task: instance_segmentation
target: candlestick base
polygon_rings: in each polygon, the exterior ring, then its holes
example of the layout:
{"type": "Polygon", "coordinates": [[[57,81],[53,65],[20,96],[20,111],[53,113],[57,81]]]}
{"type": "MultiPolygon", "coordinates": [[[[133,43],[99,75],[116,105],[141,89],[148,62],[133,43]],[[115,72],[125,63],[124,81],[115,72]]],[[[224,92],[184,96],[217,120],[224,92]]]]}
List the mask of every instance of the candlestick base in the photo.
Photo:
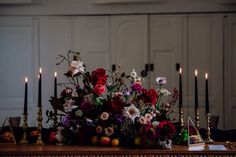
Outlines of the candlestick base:
{"type": "Polygon", "coordinates": [[[198,109],[195,109],[195,125],[198,130],[200,129],[200,122],[199,113],[198,109]]]}
{"type": "Polygon", "coordinates": [[[179,122],[181,127],[183,128],[184,126],[183,114],[182,107],[180,107],[179,110],[179,122]]]}
{"type": "Polygon", "coordinates": [[[39,130],[38,138],[36,144],[43,145],[44,145],[43,141],[42,140],[42,133],[41,135],[42,131],[42,127],[43,129],[42,122],[43,119],[42,114],[42,106],[39,106],[38,109],[38,119],[37,117],[38,123],[38,132],[39,130]]]}
{"type": "Polygon", "coordinates": [[[25,144],[29,143],[26,139],[26,132],[24,132],[23,135],[23,137],[19,143],[21,144],[25,144]]]}
{"type": "Polygon", "coordinates": [[[211,136],[211,132],[210,129],[211,131],[210,126],[210,113],[207,113],[206,115],[207,129],[206,127],[207,133],[207,138],[205,139],[205,143],[211,144],[215,142],[211,139],[210,134],[211,136]]]}
{"type": "Polygon", "coordinates": [[[207,138],[206,140],[205,138],[205,143],[208,144],[214,144],[214,140],[210,139],[212,138],[207,138]]]}
{"type": "Polygon", "coordinates": [[[26,133],[28,126],[28,122],[27,121],[28,117],[28,113],[23,113],[23,136],[20,142],[18,143],[24,144],[29,143],[26,139],[26,133]]]}
{"type": "Polygon", "coordinates": [[[43,141],[42,140],[41,133],[39,133],[38,138],[36,144],[40,145],[44,145],[43,141]]]}

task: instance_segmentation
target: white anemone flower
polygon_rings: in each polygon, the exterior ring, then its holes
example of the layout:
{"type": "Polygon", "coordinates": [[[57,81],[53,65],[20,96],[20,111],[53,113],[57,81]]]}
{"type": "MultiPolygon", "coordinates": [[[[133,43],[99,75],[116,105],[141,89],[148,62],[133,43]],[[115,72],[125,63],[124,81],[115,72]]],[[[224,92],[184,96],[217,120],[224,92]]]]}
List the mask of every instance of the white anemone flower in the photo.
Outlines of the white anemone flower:
{"type": "Polygon", "coordinates": [[[160,93],[165,96],[170,96],[171,94],[167,89],[163,88],[159,90],[160,93]]]}
{"type": "Polygon", "coordinates": [[[160,85],[163,85],[167,83],[166,77],[157,77],[156,79],[156,83],[160,85]]]}
{"type": "Polygon", "coordinates": [[[134,68],[133,70],[130,74],[132,78],[136,78],[137,76],[137,74],[134,68]]]}
{"type": "Polygon", "coordinates": [[[135,118],[140,117],[140,110],[137,108],[132,104],[128,107],[125,107],[125,115],[126,115],[130,118],[131,118],[134,123],[135,118]]]}

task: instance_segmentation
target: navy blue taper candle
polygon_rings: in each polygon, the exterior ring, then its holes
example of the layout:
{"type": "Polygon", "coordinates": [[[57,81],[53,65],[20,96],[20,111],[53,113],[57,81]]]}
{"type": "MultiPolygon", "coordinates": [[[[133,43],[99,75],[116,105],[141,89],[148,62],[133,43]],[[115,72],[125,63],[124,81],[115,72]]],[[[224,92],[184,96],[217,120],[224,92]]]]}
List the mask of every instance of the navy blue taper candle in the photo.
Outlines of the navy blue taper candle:
{"type": "Polygon", "coordinates": [[[206,78],[205,83],[205,106],[206,112],[208,115],[209,111],[209,99],[208,86],[208,75],[206,72],[205,76],[205,80],[206,78]]]}
{"type": "Polygon", "coordinates": [[[23,113],[24,115],[27,114],[27,106],[28,92],[28,79],[29,78],[25,77],[25,89],[24,102],[24,112],[23,113]]]}
{"type": "Polygon", "coordinates": [[[55,72],[54,77],[55,75],[54,80],[54,97],[57,98],[57,72],[55,72]]]}
{"type": "Polygon", "coordinates": [[[42,70],[40,67],[39,71],[38,80],[39,78],[38,87],[38,107],[41,107],[42,105],[42,70]]]}
{"type": "Polygon", "coordinates": [[[182,73],[182,68],[180,68],[179,71],[179,108],[183,107],[182,106],[182,75],[181,77],[182,73]]]}

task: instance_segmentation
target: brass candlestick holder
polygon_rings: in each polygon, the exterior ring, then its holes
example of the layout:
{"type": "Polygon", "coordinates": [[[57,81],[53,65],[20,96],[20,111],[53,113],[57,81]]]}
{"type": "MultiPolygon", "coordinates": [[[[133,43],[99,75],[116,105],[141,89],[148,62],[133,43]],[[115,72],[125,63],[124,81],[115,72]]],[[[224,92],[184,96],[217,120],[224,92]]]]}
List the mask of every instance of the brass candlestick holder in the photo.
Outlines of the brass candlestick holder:
{"type": "Polygon", "coordinates": [[[28,127],[28,121],[27,123],[28,117],[28,113],[23,113],[23,136],[20,142],[20,143],[25,144],[29,142],[26,140],[26,134],[28,127]]]}
{"type": "Polygon", "coordinates": [[[205,139],[205,143],[211,144],[215,142],[211,139],[210,134],[211,136],[210,125],[210,113],[207,113],[206,115],[207,129],[207,138],[205,139]]]}
{"type": "Polygon", "coordinates": [[[42,122],[43,119],[42,114],[42,107],[40,106],[38,106],[38,119],[37,117],[38,124],[38,133],[39,131],[38,135],[37,144],[41,145],[45,145],[44,144],[42,140],[42,127],[43,129],[42,122]]]}
{"type": "Polygon", "coordinates": [[[53,124],[53,128],[55,128],[56,129],[58,125],[57,119],[58,121],[57,116],[57,109],[54,109],[54,116],[53,120],[54,120],[53,124]]]}
{"type": "Polygon", "coordinates": [[[196,109],[195,110],[195,125],[198,130],[200,129],[200,123],[199,112],[198,108],[196,109]]]}
{"type": "Polygon", "coordinates": [[[182,129],[184,126],[183,113],[182,107],[179,107],[179,122],[182,129]]]}

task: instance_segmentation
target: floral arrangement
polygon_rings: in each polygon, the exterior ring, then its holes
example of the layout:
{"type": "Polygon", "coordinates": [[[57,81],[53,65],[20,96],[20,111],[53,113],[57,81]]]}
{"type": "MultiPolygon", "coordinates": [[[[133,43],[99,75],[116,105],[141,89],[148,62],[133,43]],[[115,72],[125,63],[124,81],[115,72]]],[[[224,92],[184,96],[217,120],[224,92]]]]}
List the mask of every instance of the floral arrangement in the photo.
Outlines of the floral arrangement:
{"type": "Polygon", "coordinates": [[[66,57],[62,55],[58,56],[61,60],[58,64],[67,61],[69,66],[68,70],[65,74],[72,86],[65,85],[65,89],[61,93],[60,98],[57,99],[53,97],[50,101],[54,109],[60,110],[60,138],[56,141],[67,143],[92,144],[111,145],[115,146],[120,145],[125,145],[129,146],[136,145],[142,145],[157,146],[162,145],[166,147],[170,147],[172,138],[176,131],[173,121],[175,118],[173,109],[178,97],[178,91],[174,88],[172,94],[163,87],[167,82],[165,77],[158,77],[156,80],[156,87],[151,89],[147,89],[142,86],[144,79],[137,74],[135,70],[131,71],[129,75],[128,75],[121,71],[121,67],[120,65],[116,71],[109,71],[102,68],[96,69],[90,73],[86,70],[78,53],[69,51],[66,57]],[[71,55],[73,55],[73,61],[69,60],[71,55]]]}

